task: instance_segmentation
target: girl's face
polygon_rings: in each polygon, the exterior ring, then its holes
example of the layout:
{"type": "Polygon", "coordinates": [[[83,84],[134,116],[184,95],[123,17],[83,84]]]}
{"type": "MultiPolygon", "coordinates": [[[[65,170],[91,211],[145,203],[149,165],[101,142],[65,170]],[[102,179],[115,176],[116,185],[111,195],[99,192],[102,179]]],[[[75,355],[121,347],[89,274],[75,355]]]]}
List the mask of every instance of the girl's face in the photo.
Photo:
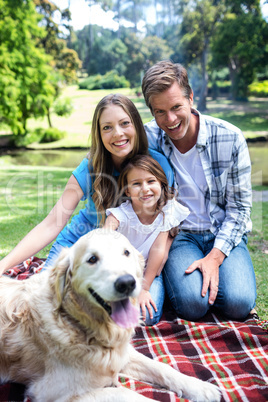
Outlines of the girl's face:
{"type": "Polygon", "coordinates": [[[113,162],[115,167],[119,169],[122,163],[133,149],[135,144],[136,136],[136,131],[134,126],[130,118],[121,106],[111,104],[106,108],[105,108],[100,117],[99,122],[100,132],[102,141],[104,146],[111,154],[113,162]]]}
{"type": "Polygon", "coordinates": [[[146,170],[139,168],[132,168],[129,172],[127,176],[128,187],[125,194],[131,198],[133,208],[136,213],[143,212],[149,212],[147,213],[155,212],[157,203],[160,198],[161,194],[161,183],[153,174],[146,170]]]}

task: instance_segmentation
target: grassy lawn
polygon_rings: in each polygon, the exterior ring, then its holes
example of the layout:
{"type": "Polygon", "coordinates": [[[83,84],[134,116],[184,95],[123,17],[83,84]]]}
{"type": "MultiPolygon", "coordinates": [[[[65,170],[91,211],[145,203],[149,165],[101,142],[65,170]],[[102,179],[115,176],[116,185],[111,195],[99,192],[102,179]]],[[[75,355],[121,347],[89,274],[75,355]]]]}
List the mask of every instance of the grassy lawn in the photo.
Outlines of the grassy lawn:
{"type": "MultiPolygon", "coordinates": [[[[46,216],[62,192],[67,180],[71,173],[72,169],[59,168],[23,166],[19,167],[9,166],[0,170],[0,192],[1,196],[0,211],[1,240],[0,249],[0,258],[4,257],[17,243],[31,229],[46,216]]],[[[249,248],[255,269],[257,281],[258,298],[257,299],[257,310],[261,318],[268,320],[268,294],[267,290],[268,276],[267,265],[268,267],[268,202],[254,202],[252,216],[254,229],[249,238],[249,248]]],[[[38,254],[41,257],[46,257],[50,248],[49,246],[38,254]]],[[[261,189],[267,189],[267,186],[261,189]]]]}

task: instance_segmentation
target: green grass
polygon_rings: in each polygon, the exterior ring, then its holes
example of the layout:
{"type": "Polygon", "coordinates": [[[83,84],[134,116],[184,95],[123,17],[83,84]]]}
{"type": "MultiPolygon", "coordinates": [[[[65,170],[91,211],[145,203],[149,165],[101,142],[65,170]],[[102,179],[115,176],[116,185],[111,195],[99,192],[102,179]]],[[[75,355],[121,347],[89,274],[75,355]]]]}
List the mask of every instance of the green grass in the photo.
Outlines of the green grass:
{"type": "Polygon", "coordinates": [[[268,99],[260,99],[252,98],[247,102],[237,102],[225,99],[219,99],[215,101],[209,99],[207,105],[208,109],[206,113],[210,115],[227,121],[239,127],[247,138],[251,138],[257,136],[268,136],[268,99]]]}
{"type": "Polygon", "coordinates": [[[260,318],[268,320],[268,294],[267,290],[268,276],[268,269],[267,271],[268,263],[268,202],[254,202],[252,212],[253,229],[249,236],[249,241],[248,246],[255,271],[257,286],[257,310],[260,318]]]}
{"type": "MultiPolygon", "coordinates": [[[[0,259],[13,249],[20,239],[24,237],[30,230],[45,217],[61,194],[70,175],[72,170],[71,168],[63,168],[20,166],[6,166],[4,170],[0,169],[0,193],[1,197],[0,210],[1,241],[0,246],[0,259]]],[[[257,302],[257,310],[261,318],[268,320],[268,294],[267,290],[268,276],[268,202],[254,202],[252,216],[254,229],[249,238],[249,248],[256,274],[258,295],[257,302]]],[[[39,257],[46,257],[50,248],[50,245],[39,253],[39,257]]],[[[81,206],[80,204],[75,212],[76,214],[81,206]]],[[[267,190],[267,186],[261,188],[267,190]]]]}

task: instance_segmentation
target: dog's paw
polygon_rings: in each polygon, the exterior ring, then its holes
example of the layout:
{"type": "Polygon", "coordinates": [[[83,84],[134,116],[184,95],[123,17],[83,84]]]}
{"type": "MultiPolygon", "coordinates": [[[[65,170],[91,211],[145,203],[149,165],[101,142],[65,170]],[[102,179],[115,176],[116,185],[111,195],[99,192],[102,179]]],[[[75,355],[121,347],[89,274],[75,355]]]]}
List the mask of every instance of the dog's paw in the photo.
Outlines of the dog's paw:
{"type": "Polygon", "coordinates": [[[218,387],[212,384],[194,378],[192,380],[189,388],[183,392],[183,395],[195,402],[220,402],[221,398],[221,393],[218,387]]]}
{"type": "Polygon", "coordinates": [[[185,382],[185,377],[184,379],[183,386],[181,390],[183,394],[183,396],[196,402],[220,402],[221,398],[221,393],[219,388],[215,385],[211,384],[208,382],[202,381],[196,378],[187,376],[185,382]]]}

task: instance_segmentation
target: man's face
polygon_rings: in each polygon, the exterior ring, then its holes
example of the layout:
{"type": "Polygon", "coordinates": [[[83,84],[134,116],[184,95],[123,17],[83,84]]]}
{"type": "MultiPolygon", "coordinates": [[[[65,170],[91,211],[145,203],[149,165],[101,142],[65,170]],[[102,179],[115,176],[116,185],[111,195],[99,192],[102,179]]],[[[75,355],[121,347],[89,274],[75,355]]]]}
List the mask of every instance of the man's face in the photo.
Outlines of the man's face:
{"type": "Polygon", "coordinates": [[[184,95],[181,88],[177,82],[174,82],[170,88],[161,93],[151,97],[151,104],[153,113],[157,123],[160,128],[165,131],[165,132],[175,144],[179,140],[190,138],[195,132],[195,128],[194,121],[191,121],[191,108],[193,104],[193,92],[188,100],[184,95]]]}

